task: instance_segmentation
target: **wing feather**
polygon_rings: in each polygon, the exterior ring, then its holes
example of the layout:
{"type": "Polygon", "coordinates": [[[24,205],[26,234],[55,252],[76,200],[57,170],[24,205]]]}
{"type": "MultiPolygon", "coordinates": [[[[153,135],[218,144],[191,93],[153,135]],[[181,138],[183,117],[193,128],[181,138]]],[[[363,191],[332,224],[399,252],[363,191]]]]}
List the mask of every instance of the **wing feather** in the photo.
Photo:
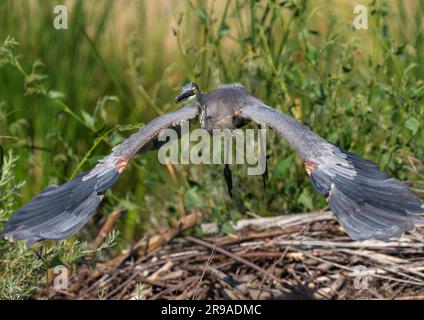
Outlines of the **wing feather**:
{"type": "Polygon", "coordinates": [[[312,184],[317,191],[326,196],[330,207],[340,223],[351,237],[357,240],[362,240],[373,238],[386,241],[391,237],[400,237],[404,231],[409,231],[413,229],[415,224],[423,224],[424,220],[421,216],[424,212],[422,202],[411,192],[406,184],[390,177],[380,170],[376,164],[331,144],[291,117],[283,114],[267,106],[261,101],[254,97],[249,97],[245,106],[240,109],[240,116],[271,128],[284,137],[289,144],[293,146],[304,162],[312,184]]]}
{"type": "Polygon", "coordinates": [[[174,112],[156,118],[113,149],[111,154],[99,162],[93,169],[78,175],[70,181],[60,186],[49,186],[15,213],[10,218],[0,236],[12,241],[27,240],[27,246],[31,246],[38,241],[49,239],[57,240],[66,238],[79,231],[93,214],[101,203],[104,193],[115,184],[131,159],[139,152],[153,149],[157,146],[156,139],[161,129],[177,126],[182,122],[196,118],[199,109],[193,103],[174,112]]]}

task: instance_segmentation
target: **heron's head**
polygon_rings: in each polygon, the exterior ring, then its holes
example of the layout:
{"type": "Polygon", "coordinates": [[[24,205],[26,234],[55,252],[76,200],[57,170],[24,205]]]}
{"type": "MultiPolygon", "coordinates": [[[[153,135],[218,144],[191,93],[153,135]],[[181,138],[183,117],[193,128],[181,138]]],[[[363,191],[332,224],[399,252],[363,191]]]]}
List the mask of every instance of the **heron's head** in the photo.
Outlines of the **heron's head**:
{"type": "Polygon", "coordinates": [[[193,82],[190,82],[183,87],[181,93],[175,98],[175,102],[180,102],[188,98],[189,99],[195,98],[197,94],[200,93],[200,90],[197,84],[193,82]]]}

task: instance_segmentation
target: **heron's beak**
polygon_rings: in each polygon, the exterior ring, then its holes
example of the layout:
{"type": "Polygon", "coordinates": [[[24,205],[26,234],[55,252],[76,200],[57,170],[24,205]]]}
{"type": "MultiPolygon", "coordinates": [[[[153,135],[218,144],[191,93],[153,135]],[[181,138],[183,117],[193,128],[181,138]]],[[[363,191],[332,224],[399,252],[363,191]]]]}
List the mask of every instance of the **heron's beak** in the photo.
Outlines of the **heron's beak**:
{"type": "Polygon", "coordinates": [[[192,95],[193,95],[192,91],[187,91],[183,92],[175,98],[175,102],[177,102],[177,103],[191,96],[192,95]]]}

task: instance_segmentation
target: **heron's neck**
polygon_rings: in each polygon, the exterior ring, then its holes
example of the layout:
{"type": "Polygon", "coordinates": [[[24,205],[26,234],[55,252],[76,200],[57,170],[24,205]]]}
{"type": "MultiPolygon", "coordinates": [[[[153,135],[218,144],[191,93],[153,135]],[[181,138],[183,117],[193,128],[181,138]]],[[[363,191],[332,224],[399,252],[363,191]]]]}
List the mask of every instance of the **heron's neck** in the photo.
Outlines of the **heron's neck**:
{"type": "Polygon", "coordinates": [[[199,115],[200,124],[201,128],[205,129],[207,125],[207,120],[206,105],[204,102],[203,96],[200,90],[199,90],[196,95],[196,101],[200,110],[200,117],[199,115]]]}

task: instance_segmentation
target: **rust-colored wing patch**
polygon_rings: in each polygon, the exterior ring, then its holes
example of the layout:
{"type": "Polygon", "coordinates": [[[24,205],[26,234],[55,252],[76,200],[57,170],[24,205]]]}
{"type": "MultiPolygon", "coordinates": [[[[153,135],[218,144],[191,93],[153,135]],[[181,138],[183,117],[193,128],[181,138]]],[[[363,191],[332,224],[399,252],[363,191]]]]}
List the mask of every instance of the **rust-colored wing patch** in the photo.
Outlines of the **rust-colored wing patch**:
{"type": "Polygon", "coordinates": [[[305,161],[304,164],[306,171],[308,175],[309,177],[315,169],[317,166],[318,168],[318,164],[311,161],[305,161]]]}
{"type": "Polygon", "coordinates": [[[120,174],[125,170],[127,166],[130,159],[130,157],[128,156],[120,156],[115,165],[115,168],[118,172],[120,174]]]}

